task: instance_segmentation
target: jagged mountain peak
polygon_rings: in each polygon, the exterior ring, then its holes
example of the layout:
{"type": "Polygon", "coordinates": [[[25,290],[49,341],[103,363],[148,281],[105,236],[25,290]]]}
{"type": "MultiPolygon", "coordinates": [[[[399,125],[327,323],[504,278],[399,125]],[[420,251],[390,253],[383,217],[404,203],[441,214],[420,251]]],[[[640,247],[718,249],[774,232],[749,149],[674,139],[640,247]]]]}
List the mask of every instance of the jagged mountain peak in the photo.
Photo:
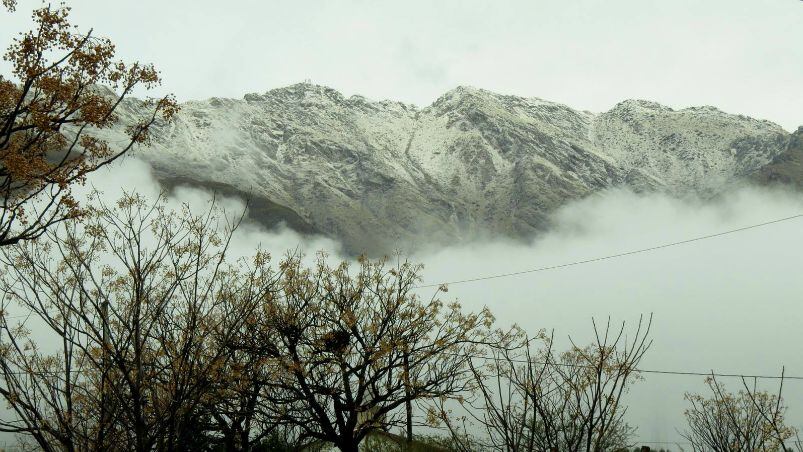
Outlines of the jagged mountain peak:
{"type": "Polygon", "coordinates": [[[611,112],[622,111],[657,111],[670,112],[675,111],[671,108],[663,105],[657,102],[643,99],[626,99],[616,104],[611,110],[611,112]]]}
{"type": "Polygon", "coordinates": [[[494,95],[495,93],[470,85],[459,85],[443,93],[438,99],[445,99],[459,97],[482,95],[494,95]]]}
{"type": "Polygon", "coordinates": [[[274,99],[279,99],[288,102],[307,102],[311,101],[328,102],[336,104],[341,103],[345,101],[345,96],[337,90],[323,85],[302,82],[286,86],[269,90],[263,94],[251,93],[244,95],[244,99],[248,102],[259,102],[274,99]]]}
{"type": "Polygon", "coordinates": [[[489,105],[505,106],[509,107],[518,105],[522,106],[526,105],[531,107],[540,106],[547,106],[565,108],[570,108],[562,104],[535,97],[523,97],[497,93],[492,91],[467,85],[460,85],[448,91],[434,101],[430,108],[447,107],[452,107],[466,105],[470,105],[479,106],[484,104],[489,105]]]}
{"type": "Polygon", "coordinates": [[[244,100],[248,103],[262,108],[274,111],[288,109],[329,110],[346,109],[360,110],[368,113],[383,110],[404,114],[414,114],[418,109],[415,105],[393,100],[373,100],[361,95],[346,96],[338,90],[327,86],[306,82],[303,82],[273,89],[262,94],[252,93],[244,95],[244,100]]]}

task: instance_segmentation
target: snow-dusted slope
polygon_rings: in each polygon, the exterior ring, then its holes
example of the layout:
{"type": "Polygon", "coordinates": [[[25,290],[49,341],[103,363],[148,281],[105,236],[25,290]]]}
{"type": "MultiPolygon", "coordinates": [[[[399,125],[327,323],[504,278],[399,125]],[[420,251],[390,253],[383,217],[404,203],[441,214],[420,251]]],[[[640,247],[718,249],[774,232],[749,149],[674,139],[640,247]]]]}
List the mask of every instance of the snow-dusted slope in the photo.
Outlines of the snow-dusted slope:
{"type": "MultiPolygon", "coordinates": [[[[224,185],[290,209],[317,231],[341,239],[351,251],[386,252],[398,246],[406,249],[425,243],[455,241],[489,234],[522,237],[546,226],[550,212],[566,202],[608,187],[625,184],[640,190],[666,190],[674,193],[714,191],[727,181],[756,170],[785,150],[789,135],[775,124],[727,114],[710,107],[674,110],[646,101],[624,101],[608,112],[596,115],[543,100],[505,96],[474,88],[457,87],[424,109],[392,101],[371,101],[359,96],[345,97],[333,89],[309,84],[298,84],[238,100],[217,98],[184,103],[175,123],[156,129],[154,145],[135,153],[150,163],[163,180],[224,185]]],[[[138,100],[128,102],[123,118],[141,113],[138,100]]]]}
{"type": "Polygon", "coordinates": [[[675,192],[694,191],[714,191],[733,178],[745,175],[766,164],[785,149],[789,136],[781,127],[767,121],[761,121],[738,115],[729,115],[713,107],[694,107],[676,111],[656,103],[638,100],[629,100],[620,103],[611,110],[596,117],[594,123],[595,143],[600,151],[615,159],[619,167],[627,171],[638,169],[660,185],[675,192]]]}

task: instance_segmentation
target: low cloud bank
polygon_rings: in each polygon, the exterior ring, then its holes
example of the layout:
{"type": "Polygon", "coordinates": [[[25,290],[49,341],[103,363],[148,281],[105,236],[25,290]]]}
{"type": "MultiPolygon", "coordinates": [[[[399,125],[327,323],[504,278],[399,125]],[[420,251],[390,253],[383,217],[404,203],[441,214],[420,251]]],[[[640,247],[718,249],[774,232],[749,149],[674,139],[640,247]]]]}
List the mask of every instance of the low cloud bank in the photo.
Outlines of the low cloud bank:
{"type": "MultiPolygon", "coordinates": [[[[249,221],[247,215],[232,238],[229,254],[234,258],[253,255],[257,248],[269,251],[276,260],[288,252],[301,252],[311,259],[319,251],[325,251],[335,259],[344,256],[341,245],[334,240],[322,236],[301,234],[282,225],[269,230],[262,226],[249,221]]],[[[77,194],[79,198],[87,196],[91,190],[96,189],[102,193],[102,198],[110,202],[117,200],[125,193],[135,192],[150,199],[156,199],[162,190],[149,165],[135,158],[127,158],[119,165],[115,165],[92,174],[86,186],[81,188],[77,194]]],[[[235,221],[241,216],[246,206],[245,201],[238,198],[224,197],[201,189],[179,185],[167,194],[168,207],[179,208],[186,203],[194,213],[200,214],[209,210],[214,195],[214,202],[217,207],[222,209],[226,216],[235,221]]]]}
{"type": "MultiPolygon", "coordinates": [[[[777,375],[785,365],[787,374],[803,376],[802,339],[803,303],[803,217],[767,226],[641,254],[555,270],[449,286],[449,295],[458,298],[466,308],[476,309],[486,304],[496,315],[501,325],[516,322],[532,333],[541,328],[553,329],[559,344],[568,345],[567,334],[580,344],[592,341],[592,316],[599,323],[610,317],[614,325],[625,321],[633,327],[641,314],[654,314],[652,336],[655,342],[641,365],[644,369],[777,375]]],[[[684,240],[803,213],[803,196],[775,190],[747,188],[726,195],[716,201],[680,200],[659,194],[639,195],[621,189],[605,192],[566,206],[555,214],[555,228],[526,246],[500,241],[469,244],[424,252],[414,257],[426,264],[426,283],[458,280],[578,261],[684,240]]],[[[680,441],[676,429],[684,429],[684,391],[706,392],[702,377],[646,374],[629,395],[629,422],[639,427],[639,436],[646,441],[680,441]]],[[[803,428],[803,381],[788,381],[784,388],[791,424],[803,428]]],[[[741,387],[740,379],[722,379],[732,391],[741,387]]],[[[762,380],[758,387],[777,389],[777,382],[762,380]]]]}
{"type": "MultiPolygon", "coordinates": [[[[652,333],[654,342],[641,367],[645,369],[777,375],[785,365],[787,374],[802,376],[803,277],[803,217],[732,234],[640,254],[554,270],[449,286],[448,298],[457,298],[466,309],[475,310],[487,305],[496,316],[501,327],[515,322],[532,333],[542,328],[554,331],[558,346],[567,346],[569,334],[578,344],[592,340],[591,318],[635,325],[640,314],[654,314],[652,333]]],[[[726,194],[715,201],[681,200],[658,194],[640,195],[624,190],[610,190],[570,204],[555,213],[555,228],[525,245],[502,239],[425,250],[413,254],[411,260],[425,263],[424,284],[438,283],[567,263],[655,246],[733,229],[803,213],[803,196],[776,190],[745,188],[726,194]]],[[[629,422],[637,427],[642,441],[681,441],[677,430],[685,429],[683,392],[688,391],[705,392],[704,377],[647,374],[627,396],[629,422]]],[[[288,250],[304,251],[308,256],[325,249],[335,260],[343,256],[341,245],[329,238],[304,236],[283,227],[272,231],[246,221],[234,236],[232,255],[247,256],[260,246],[279,258],[288,250]]],[[[160,190],[147,165],[130,158],[123,164],[92,176],[91,181],[110,200],[119,198],[122,187],[155,198],[160,190]]],[[[788,415],[791,424],[803,428],[803,381],[789,381],[785,386],[785,398],[791,406],[788,415]]],[[[170,194],[170,202],[177,206],[184,202],[201,211],[207,208],[211,194],[198,189],[179,187],[170,194]]],[[[243,200],[223,198],[220,203],[229,214],[240,214],[244,206],[243,200]]],[[[776,381],[759,380],[759,388],[777,389],[776,381]]],[[[731,390],[739,389],[741,380],[723,379],[731,390]]],[[[423,295],[430,295],[434,289],[419,289],[423,295]]]]}

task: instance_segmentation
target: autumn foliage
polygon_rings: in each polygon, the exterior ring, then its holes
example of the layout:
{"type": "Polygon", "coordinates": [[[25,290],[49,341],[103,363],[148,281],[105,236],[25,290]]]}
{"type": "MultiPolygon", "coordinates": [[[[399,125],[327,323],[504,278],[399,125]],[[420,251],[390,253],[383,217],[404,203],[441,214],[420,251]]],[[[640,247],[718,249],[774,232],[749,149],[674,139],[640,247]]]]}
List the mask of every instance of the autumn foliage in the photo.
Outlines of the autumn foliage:
{"type": "MultiPolygon", "coordinates": [[[[117,109],[136,87],[152,88],[160,83],[159,75],[152,65],[137,63],[128,64],[115,59],[115,47],[108,39],[94,36],[91,30],[83,35],[69,21],[69,7],[48,5],[33,11],[34,30],[19,34],[2,57],[13,68],[10,75],[0,75],[0,200],[2,207],[0,214],[0,246],[36,237],[53,224],[82,215],[83,211],[71,194],[71,185],[83,182],[88,174],[122,156],[137,144],[148,142],[149,129],[158,120],[169,120],[177,110],[177,103],[169,96],[149,101],[152,113],[127,127],[127,140],[123,143],[111,143],[92,135],[93,131],[114,126],[118,120],[117,109]]],[[[4,0],[3,4],[10,12],[16,9],[15,0],[4,0]]]]}

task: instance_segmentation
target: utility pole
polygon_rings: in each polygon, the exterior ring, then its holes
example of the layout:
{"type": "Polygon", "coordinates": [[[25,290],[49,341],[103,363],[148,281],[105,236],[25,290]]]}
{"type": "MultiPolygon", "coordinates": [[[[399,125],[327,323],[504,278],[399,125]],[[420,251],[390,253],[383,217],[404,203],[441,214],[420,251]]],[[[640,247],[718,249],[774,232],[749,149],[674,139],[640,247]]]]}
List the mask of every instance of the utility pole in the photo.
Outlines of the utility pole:
{"type": "Polygon", "coordinates": [[[408,447],[412,442],[412,417],[411,394],[410,376],[409,367],[409,356],[408,351],[405,350],[403,357],[405,388],[406,425],[406,439],[408,447]]]}
{"type": "Polygon", "coordinates": [[[109,385],[108,380],[109,364],[110,338],[108,314],[109,300],[104,300],[101,305],[102,339],[102,361],[100,414],[99,418],[98,435],[99,446],[105,447],[106,440],[105,436],[110,422],[108,421],[109,413],[107,413],[108,405],[108,397],[109,385]]]}

